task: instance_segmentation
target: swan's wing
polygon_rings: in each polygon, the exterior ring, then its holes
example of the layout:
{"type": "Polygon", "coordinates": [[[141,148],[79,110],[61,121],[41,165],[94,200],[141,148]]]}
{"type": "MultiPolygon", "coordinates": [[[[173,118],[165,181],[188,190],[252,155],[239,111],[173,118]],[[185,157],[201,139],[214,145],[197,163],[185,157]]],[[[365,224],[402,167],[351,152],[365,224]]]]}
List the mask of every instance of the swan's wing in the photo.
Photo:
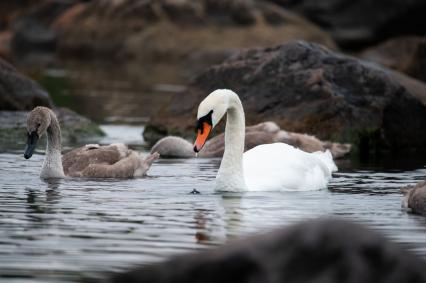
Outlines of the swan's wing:
{"type": "Polygon", "coordinates": [[[128,155],[128,149],[126,145],[122,144],[112,144],[107,146],[101,146],[95,147],[92,145],[85,146],[78,148],[66,153],[62,157],[62,162],[65,175],[73,176],[78,174],[86,169],[89,165],[98,164],[106,164],[110,165],[115,163],[124,158],[128,155]]]}
{"type": "Polygon", "coordinates": [[[284,143],[275,143],[258,146],[246,152],[243,156],[243,166],[246,183],[250,190],[314,190],[326,187],[328,181],[331,177],[331,173],[336,168],[329,152],[307,153],[284,143]]]}

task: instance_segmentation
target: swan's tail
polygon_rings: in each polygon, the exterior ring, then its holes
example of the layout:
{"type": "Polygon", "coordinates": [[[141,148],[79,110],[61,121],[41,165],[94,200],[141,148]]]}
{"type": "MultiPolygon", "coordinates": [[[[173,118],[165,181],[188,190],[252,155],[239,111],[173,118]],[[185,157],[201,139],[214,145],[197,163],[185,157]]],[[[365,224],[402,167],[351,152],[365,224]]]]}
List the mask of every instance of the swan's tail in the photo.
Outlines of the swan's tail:
{"type": "Polygon", "coordinates": [[[330,173],[338,171],[338,169],[335,163],[334,163],[332,155],[330,151],[328,150],[327,150],[324,152],[318,151],[313,153],[317,158],[321,160],[326,167],[327,167],[330,172],[330,173]]]}

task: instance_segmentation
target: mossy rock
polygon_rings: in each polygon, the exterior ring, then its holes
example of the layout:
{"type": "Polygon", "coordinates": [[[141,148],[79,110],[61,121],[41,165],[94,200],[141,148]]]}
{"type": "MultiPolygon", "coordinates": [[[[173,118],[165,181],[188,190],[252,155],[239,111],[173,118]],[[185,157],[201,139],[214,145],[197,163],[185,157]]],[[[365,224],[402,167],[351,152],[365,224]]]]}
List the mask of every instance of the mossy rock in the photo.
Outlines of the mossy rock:
{"type": "MultiPolygon", "coordinates": [[[[66,108],[56,108],[54,110],[61,124],[62,144],[71,144],[86,141],[93,141],[100,137],[104,136],[104,134],[97,124],[86,118],[66,108]]],[[[27,111],[0,111],[0,146],[3,148],[13,148],[22,146],[26,141],[26,121],[28,113],[27,111]]]]}

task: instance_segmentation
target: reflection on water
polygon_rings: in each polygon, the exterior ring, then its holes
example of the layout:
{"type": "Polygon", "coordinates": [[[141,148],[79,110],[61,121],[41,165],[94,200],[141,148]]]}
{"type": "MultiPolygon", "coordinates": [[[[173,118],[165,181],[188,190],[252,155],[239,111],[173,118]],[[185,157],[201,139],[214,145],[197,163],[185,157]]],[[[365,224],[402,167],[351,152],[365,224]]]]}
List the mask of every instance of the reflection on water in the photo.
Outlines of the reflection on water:
{"type": "Polygon", "coordinates": [[[302,219],[313,218],[323,215],[336,215],[366,223],[426,258],[426,218],[404,213],[400,210],[401,197],[399,187],[426,178],[426,168],[407,171],[395,171],[346,170],[336,174],[329,190],[309,192],[257,192],[241,194],[235,193],[218,194],[213,191],[212,183],[219,163],[219,159],[160,160],[153,166],[149,177],[143,179],[117,180],[66,179],[53,182],[44,182],[38,178],[43,156],[37,153],[31,160],[24,160],[21,152],[0,153],[0,177],[1,183],[0,206],[0,281],[21,278],[24,282],[69,281],[77,281],[80,276],[102,276],[102,271],[119,271],[137,263],[151,263],[165,258],[169,255],[203,249],[223,243],[229,239],[255,232],[262,232],[277,226],[288,225],[302,219]],[[200,190],[201,194],[188,194],[194,189],[200,190]]]}

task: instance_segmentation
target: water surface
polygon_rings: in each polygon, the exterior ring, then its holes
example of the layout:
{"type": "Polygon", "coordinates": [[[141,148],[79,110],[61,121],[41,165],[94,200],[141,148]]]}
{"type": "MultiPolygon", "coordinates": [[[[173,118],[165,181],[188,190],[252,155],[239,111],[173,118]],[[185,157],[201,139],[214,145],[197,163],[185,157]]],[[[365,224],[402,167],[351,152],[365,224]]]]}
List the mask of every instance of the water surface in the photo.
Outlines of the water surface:
{"type": "MultiPolygon", "coordinates": [[[[341,171],[336,173],[328,190],[305,192],[261,192],[234,194],[217,193],[213,192],[213,182],[220,159],[180,159],[160,160],[154,164],[147,178],[124,180],[67,179],[50,182],[41,181],[38,176],[43,158],[40,148],[31,160],[24,160],[22,151],[6,150],[0,153],[0,272],[0,282],[77,282],[81,276],[103,277],[104,271],[117,271],[124,270],[135,264],[149,264],[166,258],[170,255],[210,248],[235,238],[258,232],[264,232],[274,227],[283,226],[305,219],[326,215],[338,216],[364,223],[426,258],[426,218],[404,213],[400,208],[401,200],[400,187],[426,178],[426,167],[422,166],[408,170],[373,168],[346,169],[342,164],[341,171]],[[201,191],[198,195],[188,194],[194,189],[201,191]]],[[[122,140],[132,141],[141,149],[138,138],[141,128],[104,126],[108,134],[104,142],[115,142],[114,133],[120,132],[122,140]]]]}

